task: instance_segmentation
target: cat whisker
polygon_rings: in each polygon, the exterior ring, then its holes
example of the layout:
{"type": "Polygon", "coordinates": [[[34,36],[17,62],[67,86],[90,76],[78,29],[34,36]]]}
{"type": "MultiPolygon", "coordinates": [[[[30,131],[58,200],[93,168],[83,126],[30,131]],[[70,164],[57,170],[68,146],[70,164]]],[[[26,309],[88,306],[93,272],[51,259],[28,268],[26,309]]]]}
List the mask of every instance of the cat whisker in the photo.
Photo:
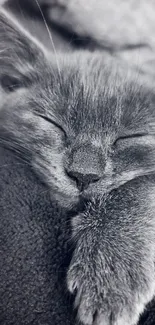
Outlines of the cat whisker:
{"type": "MultiPolygon", "coordinates": [[[[10,164],[8,163],[9,164],[0,165],[0,168],[4,168],[7,167],[12,166],[11,162],[10,164]]],[[[23,165],[22,161],[20,164],[20,162],[15,164],[16,165],[23,165]]],[[[30,164],[25,163],[28,165],[30,164]]]]}
{"type": "Polygon", "coordinates": [[[38,0],[35,0],[35,1],[37,5],[41,15],[46,28],[48,34],[52,45],[52,47],[54,51],[56,62],[59,75],[60,81],[61,79],[61,72],[59,64],[58,57],[55,45],[54,44],[53,38],[48,25],[43,12],[39,3],[38,0]]]}

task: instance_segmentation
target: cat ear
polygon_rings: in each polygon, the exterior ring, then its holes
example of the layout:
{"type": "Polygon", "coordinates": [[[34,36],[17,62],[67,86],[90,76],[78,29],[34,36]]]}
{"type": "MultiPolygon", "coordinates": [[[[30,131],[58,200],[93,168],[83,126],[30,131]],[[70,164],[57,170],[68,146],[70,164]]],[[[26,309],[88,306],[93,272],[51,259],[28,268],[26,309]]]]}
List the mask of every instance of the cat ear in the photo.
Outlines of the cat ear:
{"type": "Polygon", "coordinates": [[[38,41],[22,28],[13,16],[3,9],[1,9],[0,12],[0,86],[6,91],[11,92],[24,85],[24,83],[28,82],[28,76],[31,70],[31,74],[37,64],[38,60],[40,61],[39,57],[43,58],[45,50],[38,41]]]}

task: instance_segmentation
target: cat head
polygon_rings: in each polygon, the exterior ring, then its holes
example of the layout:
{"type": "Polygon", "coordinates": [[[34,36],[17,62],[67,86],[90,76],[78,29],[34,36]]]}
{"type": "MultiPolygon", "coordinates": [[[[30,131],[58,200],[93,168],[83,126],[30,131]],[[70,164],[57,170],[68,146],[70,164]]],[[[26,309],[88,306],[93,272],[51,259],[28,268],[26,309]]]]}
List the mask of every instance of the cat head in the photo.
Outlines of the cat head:
{"type": "Polygon", "coordinates": [[[154,92],[146,86],[139,83],[139,77],[137,73],[123,64],[105,56],[101,53],[93,53],[81,52],[63,55],[50,53],[36,40],[30,35],[5,11],[1,11],[0,16],[0,142],[13,150],[30,163],[46,183],[50,186],[52,193],[62,206],[69,206],[78,202],[80,197],[89,199],[109,193],[113,188],[117,188],[135,178],[154,172],[155,152],[155,122],[154,92]]]}

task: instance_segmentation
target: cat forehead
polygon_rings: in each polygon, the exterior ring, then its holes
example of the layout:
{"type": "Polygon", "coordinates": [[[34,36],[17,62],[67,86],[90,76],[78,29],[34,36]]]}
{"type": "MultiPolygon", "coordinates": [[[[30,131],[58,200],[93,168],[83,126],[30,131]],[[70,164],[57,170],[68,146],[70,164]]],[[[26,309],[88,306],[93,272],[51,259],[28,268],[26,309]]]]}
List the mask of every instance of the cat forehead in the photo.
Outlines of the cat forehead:
{"type": "Polygon", "coordinates": [[[147,114],[148,110],[153,113],[151,102],[151,94],[147,89],[137,82],[137,76],[135,72],[129,70],[125,70],[123,66],[115,63],[113,60],[104,60],[101,55],[97,56],[89,55],[85,57],[85,53],[83,53],[83,58],[80,53],[79,57],[75,56],[71,56],[61,62],[60,69],[57,73],[57,79],[54,85],[55,103],[55,114],[58,114],[67,123],[77,132],[82,129],[95,128],[100,132],[100,130],[114,130],[121,126],[128,127],[143,127],[143,124],[146,124],[147,114]]]}

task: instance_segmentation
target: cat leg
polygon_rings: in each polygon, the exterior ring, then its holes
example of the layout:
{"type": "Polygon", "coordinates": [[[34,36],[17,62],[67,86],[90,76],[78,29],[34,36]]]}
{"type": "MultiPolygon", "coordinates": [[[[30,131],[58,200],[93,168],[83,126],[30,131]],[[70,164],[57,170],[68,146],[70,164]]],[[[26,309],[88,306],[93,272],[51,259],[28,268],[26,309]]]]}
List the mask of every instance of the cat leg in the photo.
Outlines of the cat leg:
{"type": "Polygon", "coordinates": [[[108,219],[101,212],[92,207],[92,210],[87,213],[78,216],[74,218],[72,223],[73,231],[73,238],[76,246],[68,272],[67,280],[68,288],[71,293],[76,293],[75,306],[78,310],[78,318],[86,325],[133,325],[137,324],[138,320],[146,305],[153,298],[155,291],[154,262],[154,251],[153,234],[149,224],[150,222],[148,217],[148,228],[147,225],[147,220],[133,220],[132,224],[128,223],[130,217],[125,220],[121,217],[118,219],[117,213],[112,220],[110,214],[108,219]]]}

